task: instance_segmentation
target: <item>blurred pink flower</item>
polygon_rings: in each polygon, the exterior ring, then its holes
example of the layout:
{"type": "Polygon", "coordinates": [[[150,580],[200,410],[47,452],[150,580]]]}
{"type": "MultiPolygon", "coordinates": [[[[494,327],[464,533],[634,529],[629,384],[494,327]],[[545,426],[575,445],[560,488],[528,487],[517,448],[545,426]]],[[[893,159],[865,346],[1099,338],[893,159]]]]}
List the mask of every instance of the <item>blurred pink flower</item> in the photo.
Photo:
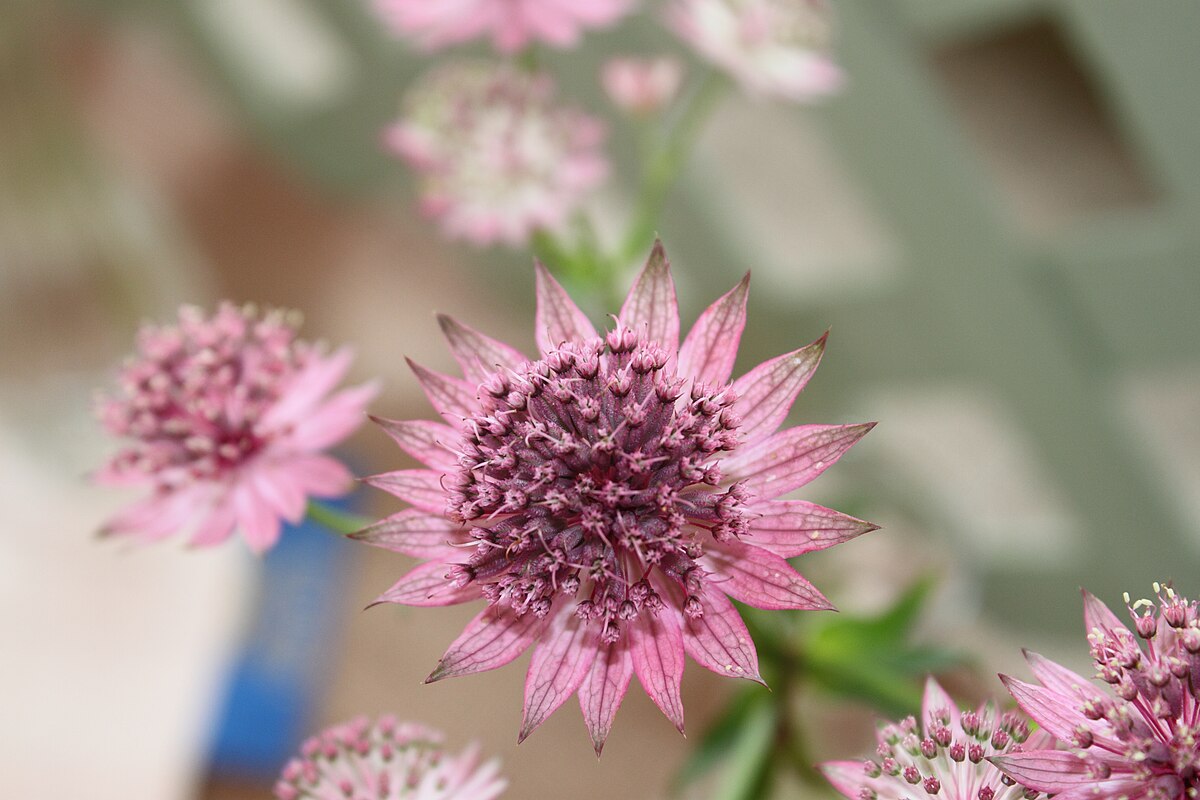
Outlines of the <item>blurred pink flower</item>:
{"type": "Polygon", "coordinates": [[[301,754],[286,765],[273,791],[278,800],[488,800],[499,797],[508,784],[499,774],[499,762],[495,759],[480,765],[478,745],[473,745],[459,754],[446,753],[441,733],[414,723],[398,723],[389,715],[372,724],[366,717],[331,727],[302,744],[301,754]]]}
{"type": "Polygon", "coordinates": [[[873,525],[805,501],[777,499],[814,479],[837,461],[872,425],[804,425],[775,432],[818,365],[826,339],[768,361],[729,383],[744,320],[749,276],[706,310],[681,345],[674,283],[661,244],[657,244],[609,332],[602,337],[545,268],[537,268],[536,360],[444,316],[440,323],[466,380],[410,365],[445,423],[379,420],[401,447],[426,465],[366,479],[413,506],[354,535],[358,539],[425,560],[377,601],[436,607],[484,599],[488,604],[451,646],[427,681],[498,668],[533,647],[526,687],[521,741],[577,690],[587,727],[598,754],[634,673],[653,701],[682,732],[683,712],[679,689],[685,654],[720,675],[760,680],[755,646],[730,598],[766,609],[831,609],[831,604],[785,560],[842,542],[874,529],[873,525]]]}
{"type": "Polygon", "coordinates": [[[387,24],[399,35],[411,38],[427,49],[434,49],[477,38],[490,37],[496,50],[512,53],[534,42],[541,41],[557,47],[571,47],[577,44],[583,29],[609,25],[627,13],[635,0],[374,0],[377,11],[387,24]]]}
{"type": "Polygon", "coordinates": [[[629,114],[646,116],[660,111],[672,101],[678,92],[684,75],[683,66],[678,60],[669,57],[645,58],[622,57],[609,60],[602,69],[601,78],[604,89],[615,106],[629,114]]]}
{"type": "Polygon", "coordinates": [[[501,242],[516,246],[524,245],[536,229],[559,230],[589,192],[607,176],[608,165],[601,148],[606,133],[602,123],[575,108],[556,105],[554,83],[547,75],[533,75],[494,63],[467,61],[442,66],[420,79],[405,99],[401,119],[385,133],[386,143],[420,174],[423,210],[441,223],[445,235],[483,245],[501,242]]]}
{"type": "Polygon", "coordinates": [[[704,58],[728,73],[751,95],[776,97],[799,102],[811,101],[838,91],[843,83],[843,74],[830,57],[832,13],[827,0],[671,0],[667,15],[668,24],[704,58]]]}
{"type": "Polygon", "coordinates": [[[1007,676],[1001,676],[1017,703],[1048,733],[1066,745],[1069,750],[1037,750],[996,759],[997,765],[1012,777],[1036,789],[1053,793],[1060,800],[1100,799],[1111,800],[1184,800],[1200,794],[1200,606],[1157,584],[1158,603],[1141,599],[1129,607],[1136,636],[1097,598],[1084,591],[1084,619],[1097,676],[1111,686],[1115,695],[1103,692],[1082,677],[1032,652],[1026,658],[1039,684],[1029,684],[1007,676]]]}
{"type": "MultiPolygon", "coordinates": [[[[1015,713],[998,714],[991,704],[985,704],[975,711],[960,711],[951,698],[931,676],[926,682],[920,726],[913,717],[879,728],[876,758],[863,761],[834,761],[821,764],[819,768],[838,792],[853,800],[902,800],[920,795],[937,796],[946,800],[1018,800],[1037,796],[1010,781],[986,759],[997,754],[1015,752],[1030,737],[1029,724],[1015,713]]],[[[1039,744],[1049,740],[1044,735],[1036,734],[1029,744],[1039,744]]]]}
{"type": "Polygon", "coordinates": [[[191,545],[206,546],[223,542],[238,528],[256,553],[270,549],[280,534],[281,518],[294,523],[304,518],[307,496],[331,497],[346,493],[353,479],[342,464],[321,452],[343,440],[363,422],[365,406],[377,390],[369,384],[327,396],[346,373],[353,356],[347,348],[328,355],[295,338],[295,324],[281,311],[260,315],[254,309],[223,302],[210,318],[194,306],[181,307],[176,326],[144,326],[137,337],[138,352],[121,369],[116,393],[99,397],[96,413],[107,431],[127,443],[94,477],[102,485],[150,487],[151,496],[126,508],[106,524],[103,533],[150,541],[191,529],[191,545]]]}

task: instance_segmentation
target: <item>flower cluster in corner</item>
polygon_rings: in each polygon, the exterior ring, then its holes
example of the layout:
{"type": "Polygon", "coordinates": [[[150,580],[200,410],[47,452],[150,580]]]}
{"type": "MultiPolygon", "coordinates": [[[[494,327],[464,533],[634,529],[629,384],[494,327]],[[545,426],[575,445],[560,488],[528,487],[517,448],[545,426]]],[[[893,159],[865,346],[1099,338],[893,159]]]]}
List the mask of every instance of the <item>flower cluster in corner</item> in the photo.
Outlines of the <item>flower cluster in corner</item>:
{"type": "Polygon", "coordinates": [[[115,392],[97,398],[97,414],[107,432],[123,440],[123,447],[93,477],[99,484],[148,488],[150,496],[127,507],[107,523],[102,532],[150,541],[188,530],[192,546],[220,544],[239,529],[253,551],[263,552],[277,541],[283,520],[295,523],[303,518],[308,496],[331,497],[346,493],[353,481],[345,466],[322,452],[343,440],[363,422],[365,407],[377,390],[370,384],[330,394],[347,372],[353,356],[347,348],[329,354],[296,338],[295,316],[276,311],[264,313],[225,302],[210,317],[194,306],[182,307],[175,325],[143,327],[137,338],[137,353],[122,367],[115,392]]]}
{"type": "Polygon", "coordinates": [[[806,501],[779,499],[824,473],[873,425],[804,425],[778,430],[821,358],[826,339],[769,360],[733,382],[730,378],[745,319],[748,276],[704,312],[681,344],[674,282],[662,246],[657,244],[608,333],[601,335],[545,269],[537,268],[536,359],[445,317],[442,326],[465,380],[411,365],[444,422],[379,421],[402,448],[427,466],[366,479],[413,506],[355,535],[364,541],[425,560],[380,597],[378,601],[433,607],[485,599],[485,607],[444,654],[428,681],[498,668],[533,647],[526,683],[522,740],[573,694],[577,694],[595,748],[599,754],[633,675],[668,718],[683,731],[680,685],[685,655],[720,675],[760,680],[755,646],[730,598],[765,609],[831,609],[830,603],[786,559],[846,541],[876,526],[806,501]]]}
{"type": "Polygon", "coordinates": [[[385,143],[419,174],[422,207],[426,214],[439,221],[446,236],[484,245],[502,243],[517,246],[525,244],[536,230],[559,231],[588,194],[605,179],[609,166],[601,148],[606,132],[602,122],[573,107],[557,104],[553,79],[543,74],[533,74],[486,61],[458,61],[441,65],[418,80],[405,97],[401,118],[385,134],[385,143]]]}
{"type": "Polygon", "coordinates": [[[400,36],[411,39],[426,49],[435,49],[479,38],[490,38],[494,47],[502,53],[513,53],[534,42],[542,42],[558,47],[572,47],[578,42],[582,30],[612,24],[626,14],[634,4],[634,0],[375,0],[376,9],[384,21],[400,36]]]}
{"type": "Polygon", "coordinates": [[[997,765],[1011,776],[1033,788],[1055,794],[1056,800],[1189,800],[1200,795],[1200,605],[1181,597],[1169,586],[1155,585],[1156,601],[1140,600],[1128,605],[1133,624],[1133,633],[1097,598],[1084,591],[1084,618],[1097,677],[1112,688],[1109,694],[1067,669],[1032,652],[1026,655],[1038,685],[1000,676],[1017,702],[1042,728],[1065,746],[1066,750],[1038,750],[996,758],[997,765]]]}
{"type": "MultiPolygon", "coordinates": [[[[853,800],[903,800],[920,796],[936,796],[950,800],[1018,800],[1038,797],[1038,792],[1019,786],[987,760],[992,756],[1017,751],[1030,736],[1029,724],[1017,714],[1009,713],[999,714],[989,703],[974,711],[960,711],[951,698],[931,676],[926,683],[920,725],[913,717],[879,728],[876,757],[865,761],[833,761],[820,765],[820,770],[840,793],[853,800]]],[[[1030,745],[1038,745],[1045,737],[1036,733],[1030,745]]]]}
{"type": "Polygon", "coordinates": [[[441,733],[414,723],[399,723],[392,717],[386,716],[373,723],[365,717],[331,727],[303,743],[300,754],[286,765],[274,788],[276,800],[493,800],[504,792],[508,783],[499,775],[499,762],[495,759],[481,764],[477,744],[458,754],[446,753],[441,733]]]}
{"type": "Polygon", "coordinates": [[[827,0],[672,0],[667,17],[669,26],[702,57],[729,74],[749,95],[784,99],[796,102],[808,102],[835,93],[843,84],[843,75],[831,57],[832,31],[832,12],[827,0]]]}

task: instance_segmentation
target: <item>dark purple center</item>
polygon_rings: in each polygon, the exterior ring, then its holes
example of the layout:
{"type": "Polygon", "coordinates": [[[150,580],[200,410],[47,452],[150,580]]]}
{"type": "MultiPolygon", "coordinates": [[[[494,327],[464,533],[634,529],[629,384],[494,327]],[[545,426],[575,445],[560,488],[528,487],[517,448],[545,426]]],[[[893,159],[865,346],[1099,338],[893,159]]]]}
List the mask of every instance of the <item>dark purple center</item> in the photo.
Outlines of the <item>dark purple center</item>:
{"type": "Polygon", "coordinates": [[[721,542],[744,533],[743,491],[736,485],[720,489],[719,454],[737,447],[733,392],[693,383],[687,397],[665,350],[620,327],[602,339],[565,344],[541,360],[494,374],[480,386],[481,410],[469,422],[447,512],[472,528],[479,546],[466,564],[456,566],[451,577],[461,586],[477,580],[488,602],[506,602],[518,613],[548,614],[557,595],[580,597],[579,616],[602,621],[602,638],[609,643],[619,639],[620,623],[646,610],[657,611],[664,602],[648,579],[654,569],[682,588],[683,611],[697,617],[704,572],[697,563],[708,535],[721,542]]]}

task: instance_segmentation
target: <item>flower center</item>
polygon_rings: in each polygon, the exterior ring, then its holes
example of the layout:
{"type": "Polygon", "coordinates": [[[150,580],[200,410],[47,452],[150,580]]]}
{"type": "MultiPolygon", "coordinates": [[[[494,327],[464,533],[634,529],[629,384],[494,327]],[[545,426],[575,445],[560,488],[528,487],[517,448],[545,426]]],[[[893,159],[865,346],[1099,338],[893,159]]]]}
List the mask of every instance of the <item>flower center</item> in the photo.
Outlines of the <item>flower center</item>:
{"type": "Polygon", "coordinates": [[[451,492],[448,513],[459,522],[472,524],[478,548],[466,564],[455,566],[451,577],[460,587],[477,580],[488,602],[508,602],[517,613],[548,614],[557,595],[579,596],[578,616],[601,623],[603,640],[610,643],[620,637],[620,624],[647,610],[657,612],[664,602],[648,580],[652,569],[683,587],[683,611],[698,617],[704,572],[697,564],[706,534],[722,542],[745,532],[744,492],[736,484],[722,490],[718,454],[735,449],[737,442],[733,392],[694,383],[687,397],[664,349],[619,326],[604,339],[569,343],[518,370],[495,373],[480,386],[481,410],[468,423],[459,470],[451,492]]]}
{"type": "Polygon", "coordinates": [[[224,304],[211,319],[190,308],[183,310],[179,327],[145,329],[141,335],[139,357],[123,367],[120,381],[121,395],[101,399],[98,413],[111,433],[134,440],[114,458],[113,466],[120,471],[150,474],[165,486],[179,480],[215,479],[242,464],[267,444],[258,424],[265,412],[277,402],[286,383],[307,361],[309,352],[294,341],[294,330],[277,312],[259,320],[251,311],[224,304]]]}

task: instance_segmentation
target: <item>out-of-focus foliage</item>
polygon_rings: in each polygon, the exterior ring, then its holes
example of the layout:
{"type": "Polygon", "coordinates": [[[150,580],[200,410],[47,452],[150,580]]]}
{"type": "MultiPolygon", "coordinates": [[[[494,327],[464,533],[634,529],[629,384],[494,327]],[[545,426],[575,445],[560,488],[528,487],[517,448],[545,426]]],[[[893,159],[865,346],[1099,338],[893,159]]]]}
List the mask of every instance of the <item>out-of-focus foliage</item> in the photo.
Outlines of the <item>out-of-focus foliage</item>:
{"type": "Polygon", "coordinates": [[[877,615],[822,615],[780,612],[763,613],[743,608],[743,615],[755,639],[768,688],[751,684],[738,692],[702,736],[675,778],[677,792],[720,766],[723,770],[716,796],[723,800],[762,797],[774,780],[777,768],[791,768],[803,781],[817,781],[797,720],[791,719],[792,698],[801,692],[815,691],[865,704],[891,718],[917,713],[921,702],[921,686],[926,674],[943,672],[965,662],[962,653],[914,640],[914,633],[935,583],[928,577],[914,583],[894,604],[877,615]]]}

